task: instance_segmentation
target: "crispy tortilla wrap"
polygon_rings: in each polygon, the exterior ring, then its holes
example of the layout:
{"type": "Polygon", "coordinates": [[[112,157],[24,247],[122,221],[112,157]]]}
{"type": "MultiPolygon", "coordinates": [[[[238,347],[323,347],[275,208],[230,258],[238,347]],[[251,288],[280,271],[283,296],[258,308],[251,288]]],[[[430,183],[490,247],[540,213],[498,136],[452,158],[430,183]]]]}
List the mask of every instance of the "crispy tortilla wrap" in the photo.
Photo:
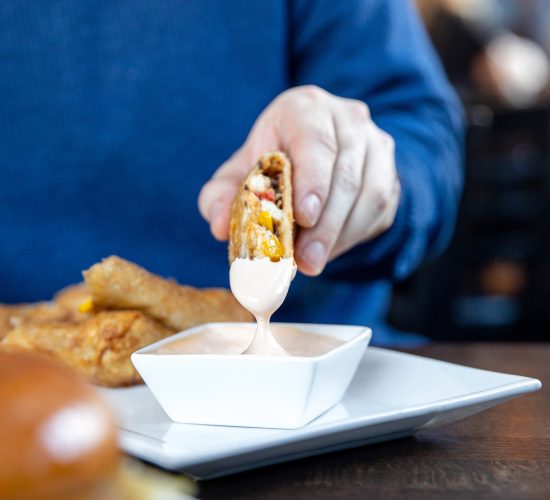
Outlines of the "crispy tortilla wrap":
{"type": "Polygon", "coordinates": [[[83,272],[86,284],[92,296],[94,308],[121,309],[138,309],[175,331],[182,330],[207,322],[230,322],[251,321],[252,317],[236,300],[228,289],[200,289],[179,285],[175,281],[164,279],[149,272],[137,265],[115,256],[110,256],[83,272]]]}
{"type": "Polygon", "coordinates": [[[229,236],[229,257],[230,263],[237,258],[246,258],[251,259],[268,257],[274,261],[284,258],[293,258],[294,221],[292,207],[291,163],[284,153],[278,152],[272,152],[264,154],[252,169],[242,184],[231,207],[229,236]]]}

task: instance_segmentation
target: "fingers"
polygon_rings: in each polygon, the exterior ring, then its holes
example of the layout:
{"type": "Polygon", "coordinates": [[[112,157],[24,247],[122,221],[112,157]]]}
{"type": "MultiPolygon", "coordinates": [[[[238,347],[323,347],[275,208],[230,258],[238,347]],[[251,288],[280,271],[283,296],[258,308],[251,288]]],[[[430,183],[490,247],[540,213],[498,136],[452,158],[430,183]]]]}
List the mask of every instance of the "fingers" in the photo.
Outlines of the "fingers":
{"type": "Polygon", "coordinates": [[[331,109],[328,104],[332,98],[328,93],[315,87],[306,87],[294,92],[283,95],[275,105],[274,125],[282,147],[288,154],[293,164],[293,196],[294,216],[298,225],[302,227],[311,227],[316,224],[324,208],[329,195],[333,171],[339,146],[331,109]]]}
{"type": "Polygon", "coordinates": [[[317,275],[322,271],[328,260],[344,226],[361,188],[366,154],[367,134],[366,121],[357,114],[354,105],[341,107],[334,114],[335,131],[338,143],[338,150],[329,194],[323,210],[317,223],[314,227],[301,230],[297,239],[295,256],[298,266],[303,273],[310,275],[317,275]]]}
{"type": "Polygon", "coordinates": [[[392,225],[399,203],[400,187],[396,172],[393,140],[372,122],[367,106],[363,102],[335,97],[318,88],[309,86],[289,90],[281,95],[260,115],[243,146],[223,165],[203,188],[199,196],[199,208],[202,215],[210,224],[213,235],[220,240],[227,239],[231,204],[243,179],[257,158],[267,151],[281,149],[288,154],[293,164],[293,203],[296,222],[301,227],[296,241],[295,258],[299,268],[304,274],[315,275],[320,273],[328,261],[359,243],[376,236],[392,225]]]}
{"type": "Polygon", "coordinates": [[[372,123],[368,127],[368,146],[362,187],[337,243],[332,250],[330,258],[334,258],[360,243],[378,236],[392,225],[398,208],[400,196],[400,184],[396,173],[393,138],[372,123]]]}
{"type": "Polygon", "coordinates": [[[293,163],[293,199],[295,220],[302,227],[312,227],[318,221],[329,194],[338,145],[331,112],[326,103],[329,98],[329,93],[313,87],[304,90],[285,93],[275,100],[259,117],[242,148],[216,172],[214,176],[203,188],[199,196],[199,208],[202,215],[210,224],[213,235],[218,239],[226,239],[228,235],[229,208],[241,182],[257,158],[267,151],[282,149],[287,152],[293,163]],[[318,99],[323,99],[325,105],[318,106],[318,99]]]}
{"type": "Polygon", "coordinates": [[[209,222],[211,231],[214,237],[221,241],[227,240],[229,228],[230,208],[241,182],[247,175],[255,161],[265,152],[279,149],[279,141],[266,115],[267,109],[259,117],[242,147],[238,150],[218,169],[210,180],[202,188],[198,198],[199,211],[205,220],[209,222]]]}
{"type": "Polygon", "coordinates": [[[242,147],[225,163],[219,168],[211,179],[203,187],[199,195],[198,202],[199,210],[204,219],[210,223],[210,228],[212,233],[215,238],[221,241],[228,239],[230,208],[231,204],[238,190],[240,183],[249,169],[251,164],[249,158],[250,154],[245,146],[242,147]]]}
{"type": "Polygon", "coordinates": [[[226,240],[228,236],[230,209],[231,204],[237,192],[239,184],[236,179],[228,178],[223,179],[213,179],[203,186],[199,196],[199,209],[202,215],[210,224],[210,228],[213,235],[217,240],[222,241],[226,240]]]}

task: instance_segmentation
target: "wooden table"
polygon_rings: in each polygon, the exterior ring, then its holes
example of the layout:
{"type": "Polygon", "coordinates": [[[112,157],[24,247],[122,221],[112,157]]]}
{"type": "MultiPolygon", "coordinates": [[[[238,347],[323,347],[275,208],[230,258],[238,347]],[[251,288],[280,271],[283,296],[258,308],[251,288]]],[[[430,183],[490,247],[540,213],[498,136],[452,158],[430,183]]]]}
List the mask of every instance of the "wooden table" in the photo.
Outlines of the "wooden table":
{"type": "Polygon", "coordinates": [[[402,498],[406,499],[427,498],[433,499],[466,498],[550,498],[550,344],[485,344],[468,343],[464,344],[435,344],[412,352],[426,356],[490,370],[509,372],[539,378],[544,384],[540,391],[506,403],[455,423],[418,433],[413,437],[290,462],[200,483],[198,496],[202,499],[297,499],[402,498]]]}

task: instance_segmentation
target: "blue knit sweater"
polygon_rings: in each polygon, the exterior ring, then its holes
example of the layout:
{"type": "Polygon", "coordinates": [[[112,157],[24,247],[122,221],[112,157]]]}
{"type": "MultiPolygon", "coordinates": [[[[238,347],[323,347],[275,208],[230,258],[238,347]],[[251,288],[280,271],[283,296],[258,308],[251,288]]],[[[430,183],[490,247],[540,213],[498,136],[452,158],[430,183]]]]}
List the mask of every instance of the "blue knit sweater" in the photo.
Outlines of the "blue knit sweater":
{"type": "Polygon", "coordinates": [[[416,14],[406,0],[47,0],[2,0],[0,8],[0,302],[26,301],[49,298],[55,290],[80,279],[80,271],[108,254],[118,254],[153,271],[196,286],[228,286],[226,246],[213,240],[196,207],[197,194],[214,171],[244,140],[257,115],[277,94],[294,85],[315,84],[337,95],[362,99],[369,105],[375,122],[395,137],[397,162],[402,184],[402,199],[394,227],[376,240],[360,246],[331,264],[321,278],[298,277],[277,320],[372,324],[379,343],[391,340],[382,324],[393,278],[405,277],[424,257],[444,247],[451,233],[461,185],[461,113],[416,14]]]}

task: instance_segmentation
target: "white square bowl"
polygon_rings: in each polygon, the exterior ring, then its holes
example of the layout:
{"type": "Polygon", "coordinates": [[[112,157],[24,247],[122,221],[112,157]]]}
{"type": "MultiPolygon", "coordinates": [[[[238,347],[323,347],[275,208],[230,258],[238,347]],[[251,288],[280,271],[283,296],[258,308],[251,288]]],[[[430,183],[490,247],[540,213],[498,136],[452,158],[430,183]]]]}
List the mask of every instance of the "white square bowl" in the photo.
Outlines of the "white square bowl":
{"type": "Polygon", "coordinates": [[[293,429],[304,426],[340,401],[352,379],[371,337],[371,329],[361,326],[305,324],[273,324],[294,327],[306,332],[334,337],[345,343],[322,355],[313,357],[292,357],[226,354],[155,354],[156,349],[172,342],[197,333],[206,328],[219,327],[221,336],[225,326],[239,326],[251,339],[255,328],[254,323],[209,323],[179,333],[141,349],[133,354],[131,358],[136,368],[168,416],[175,422],[215,425],[293,429]]]}

